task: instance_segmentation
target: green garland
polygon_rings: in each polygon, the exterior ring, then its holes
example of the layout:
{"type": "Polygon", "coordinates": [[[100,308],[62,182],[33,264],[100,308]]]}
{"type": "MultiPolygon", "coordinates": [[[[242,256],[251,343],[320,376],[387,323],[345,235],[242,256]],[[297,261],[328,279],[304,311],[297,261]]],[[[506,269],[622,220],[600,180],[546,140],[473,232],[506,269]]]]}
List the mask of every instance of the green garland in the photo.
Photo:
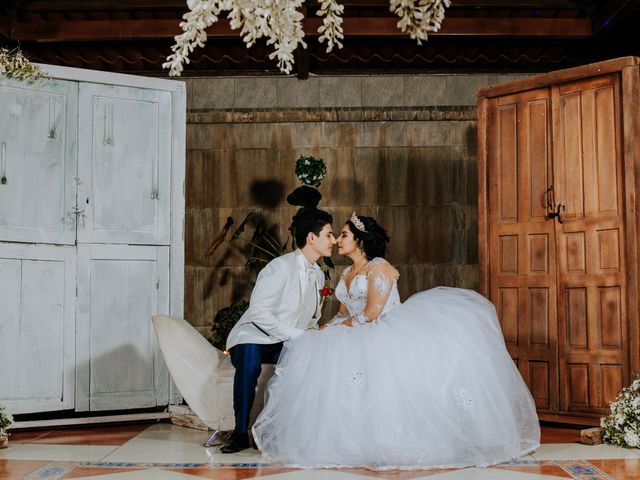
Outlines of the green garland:
{"type": "Polygon", "coordinates": [[[0,74],[8,77],[32,82],[42,77],[49,78],[41,71],[40,67],[33,64],[27,59],[19,48],[11,50],[4,48],[0,48],[0,74]]]}
{"type": "Polygon", "coordinates": [[[324,160],[316,158],[312,156],[307,156],[301,155],[296,162],[295,169],[295,173],[298,178],[303,184],[316,187],[320,186],[322,179],[326,176],[327,170],[324,160]]]}

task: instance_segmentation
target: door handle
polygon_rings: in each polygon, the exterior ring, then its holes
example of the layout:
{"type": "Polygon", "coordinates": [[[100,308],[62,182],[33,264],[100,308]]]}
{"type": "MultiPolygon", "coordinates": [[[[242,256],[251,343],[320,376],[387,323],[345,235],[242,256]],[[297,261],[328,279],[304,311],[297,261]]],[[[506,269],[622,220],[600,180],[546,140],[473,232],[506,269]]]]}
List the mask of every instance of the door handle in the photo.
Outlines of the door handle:
{"type": "Polygon", "coordinates": [[[1,142],[0,147],[0,184],[7,184],[6,163],[6,142],[1,142]]]}
{"type": "Polygon", "coordinates": [[[550,219],[557,218],[559,223],[563,224],[563,220],[561,212],[566,210],[566,206],[561,204],[558,204],[555,209],[555,211],[552,211],[547,214],[547,219],[550,219]]]}
{"type": "Polygon", "coordinates": [[[542,206],[548,210],[552,209],[553,208],[553,204],[551,199],[551,195],[553,192],[554,185],[552,183],[552,185],[548,187],[546,191],[542,194],[541,200],[542,206]]]}
{"type": "Polygon", "coordinates": [[[68,211],[66,215],[61,218],[61,223],[68,225],[73,225],[76,221],[80,220],[80,225],[83,229],[84,227],[85,214],[86,210],[78,207],[79,206],[75,206],[68,211]]]}

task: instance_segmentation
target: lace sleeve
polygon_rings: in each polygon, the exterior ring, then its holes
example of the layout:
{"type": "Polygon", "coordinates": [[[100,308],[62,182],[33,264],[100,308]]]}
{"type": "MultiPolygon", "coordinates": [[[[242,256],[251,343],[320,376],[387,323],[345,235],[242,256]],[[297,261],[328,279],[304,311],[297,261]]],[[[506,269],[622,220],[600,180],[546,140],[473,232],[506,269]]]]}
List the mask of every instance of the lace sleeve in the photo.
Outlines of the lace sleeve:
{"type": "Polygon", "coordinates": [[[354,323],[361,324],[375,319],[379,316],[383,309],[392,290],[393,285],[397,280],[399,275],[396,269],[388,263],[384,262],[372,266],[368,273],[368,290],[366,307],[362,313],[354,316],[354,323]]]}

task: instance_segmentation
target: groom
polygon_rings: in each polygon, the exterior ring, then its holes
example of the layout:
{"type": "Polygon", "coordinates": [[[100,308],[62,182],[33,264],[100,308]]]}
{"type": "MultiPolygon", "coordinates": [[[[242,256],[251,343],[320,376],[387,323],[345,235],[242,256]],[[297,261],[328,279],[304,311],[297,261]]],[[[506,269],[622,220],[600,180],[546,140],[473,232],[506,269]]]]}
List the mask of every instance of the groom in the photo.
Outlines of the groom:
{"type": "Polygon", "coordinates": [[[249,417],[262,364],[276,364],[284,342],[302,334],[305,329],[316,327],[321,313],[319,294],[324,282],[324,275],[316,261],[322,256],[330,256],[336,241],[332,233],[332,215],[320,210],[301,210],[293,219],[297,250],[272,260],[260,272],[251,296],[249,308],[239,320],[229,334],[226,347],[230,354],[235,371],[233,393],[234,398],[235,428],[230,440],[221,447],[221,453],[232,453],[249,448],[248,432],[249,417]]]}

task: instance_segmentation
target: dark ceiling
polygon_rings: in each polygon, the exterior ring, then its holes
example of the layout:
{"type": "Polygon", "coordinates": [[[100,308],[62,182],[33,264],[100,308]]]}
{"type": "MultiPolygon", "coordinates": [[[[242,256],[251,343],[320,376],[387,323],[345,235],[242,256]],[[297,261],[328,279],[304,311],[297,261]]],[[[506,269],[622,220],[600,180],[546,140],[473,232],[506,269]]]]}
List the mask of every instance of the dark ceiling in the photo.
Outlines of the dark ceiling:
{"type": "MultiPolygon", "coordinates": [[[[447,11],[442,30],[420,45],[399,31],[387,0],[344,0],[344,48],[327,54],[317,40],[317,0],[307,0],[305,26],[308,48],[297,52],[296,73],[304,79],[309,74],[419,72],[454,72],[473,71],[496,72],[546,71],[627,55],[640,55],[640,0],[577,0],[485,1],[455,0],[447,11]]],[[[182,15],[187,9],[185,0],[0,0],[0,44],[19,45],[31,60],[44,63],[113,71],[166,75],[161,66],[169,52],[182,15]]],[[[262,42],[248,50],[225,20],[211,27],[206,47],[193,52],[185,75],[226,75],[276,73],[275,62],[267,58],[271,50],[262,42]]]]}

